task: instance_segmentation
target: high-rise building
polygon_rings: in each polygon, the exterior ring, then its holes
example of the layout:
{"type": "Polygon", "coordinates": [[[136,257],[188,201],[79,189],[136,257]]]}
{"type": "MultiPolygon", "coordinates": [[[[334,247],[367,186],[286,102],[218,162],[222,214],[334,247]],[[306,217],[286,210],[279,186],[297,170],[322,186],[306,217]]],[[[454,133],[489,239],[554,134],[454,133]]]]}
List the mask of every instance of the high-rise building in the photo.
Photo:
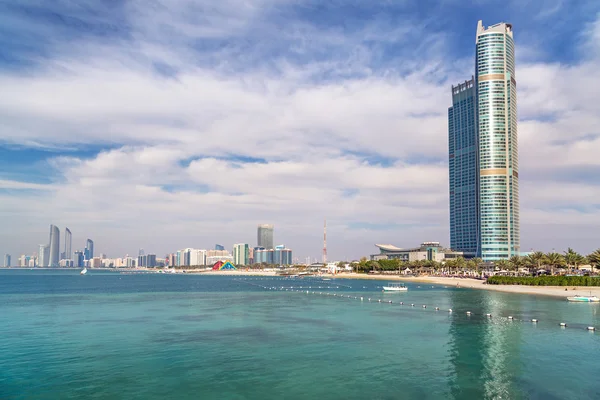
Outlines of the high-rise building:
{"type": "Polygon", "coordinates": [[[478,255],[488,262],[520,254],[520,227],[519,214],[517,106],[513,32],[511,24],[501,23],[486,28],[479,20],[476,37],[476,59],[475,78],[452,88],[453,104],[448,113],[449,125],[450,228],[451,246],[454,250],[464,251],[466,255],[478,255]]]}
{"type": "Polygon", "coordinates": [[[77,251],[73,252],[73,266],[79,268],[85,267],[84,266],[84,255],[82,251],[77,251]]]}
{"type": "Polygon", "coordinates": [[[292,263],[292,250],[285,247],[285,245],[279,245],[275,247],[274,256],[274,263],[280,265],[291,265],[292,263]]]}
{"type": "Polygon", "coordinates": [[[476,64],[479,151],[480,213],[480,250],[482,258],[486,261],[504,259],[520,254],[520,239],[518,167],[517,104],[513,32],[511,24],[501,23],[485,28],[480,20],[477,27],[476,64]]]}
{"type": "Polygon", "coordinates": [[[65,228],[64,241],[64,251],[61,256],[61,259],[71,259],[72,257],[71,247],[72,243],[72,236],[71,232],[69,228],[65,228]]]}
{"type": "Polygon", "coordinates": [[[206,264],[206,254],[207,254],[206,250],[194,249],[193,248],[190,252],[190,266],[202,266],[206,264]]]}
{"type": "Polygon", "coordinates": [[[10,267],[11,265],[11,255],[9,254],[5,254],[4,259],[4,267],[10,267]]]}
{"type": "Polygon", "coordinates": [[[249,264],[249,246],[250,245],[246,244],[241,243],[243,244],[234,244],[233,247],[233,260],[235,265],[245,265],[249,264]]]}
{"type": "Polygon", "coordinates": [[[84,256],[86,260],[92,260],[94,257],[94,243],[91,239],[87,239],[86,243],[86,247],[84,251],[84,256]]]}
{"type": "Polygon", "coordinates": [[[154,254],[148,254],[144,257],[146,257],[146,267],[155,267],[157,266],[157,262],[156,255],[154,254]]]}
{"type": "Polygon", "coordinates": [[[224,246],[219,244],[215,244],[215,246],[214,250],[218,250],[222,251],[225,250],[224,246]]]}
{"type": "Polygon", "coordinates": [[[472,257],[478,255],[479,241],[479,184],[477,133],[476,102],[477,101],[475,81],[474,78],[452,87],[452,96],[453,104],[448,111],[449,147],[449,193],[450,215],[450,249],[461,251],[472,257]]]}
{"type": "Polygon", "coordinates": [[[59,267],[59,261],[60,256],[59,252],[60,246],[60,233],[59,229],[54,225],[50,225],[49,249],[49,266],[54,267],[59,267]]]}
{"type": "Polygon", "coordinates": [[[49,253],[49,245],[40,244],[39,246],[38,261],[38,266],[41,267],[48,267],[50,262],[49,253]]]}
{"type": "Polygon", "coordinates": [[[263,247],[268,250],[274,249],[273,245],[274,241],[273,240],[274,226],[271,224],[259,224],[257,231],[257,247],[263,247]]]}

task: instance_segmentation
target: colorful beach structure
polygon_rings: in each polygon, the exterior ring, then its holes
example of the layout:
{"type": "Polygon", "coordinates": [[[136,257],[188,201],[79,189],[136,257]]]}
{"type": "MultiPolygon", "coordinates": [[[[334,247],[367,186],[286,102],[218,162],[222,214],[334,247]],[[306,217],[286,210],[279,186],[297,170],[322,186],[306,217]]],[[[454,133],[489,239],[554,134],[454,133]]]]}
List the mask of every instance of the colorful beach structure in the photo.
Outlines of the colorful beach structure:
{"type": "Polygon", "coordinates": [[[229,270],[237,270],[237,269],[231,262],[227,261],[225,262],[221,261],[217,261],[213,266],[212,270],[214,271],[229,270]]]}

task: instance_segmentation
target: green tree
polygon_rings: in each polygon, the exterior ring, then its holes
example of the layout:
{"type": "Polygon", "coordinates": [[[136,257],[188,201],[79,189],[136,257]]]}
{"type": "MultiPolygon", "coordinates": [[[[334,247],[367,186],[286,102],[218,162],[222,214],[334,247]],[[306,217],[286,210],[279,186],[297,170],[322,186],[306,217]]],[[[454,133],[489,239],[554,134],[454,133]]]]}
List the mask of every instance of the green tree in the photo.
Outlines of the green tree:
{"type": "Polygon", "coordinates": [[[525,265],[525,261],[523,257],[516,255],[514,256],[513,256],[509,259],[509,263],[512,270],[519,271],[519,269],[525,265]]]}
{"type": "Polygon", "coordinates": [[[584,264],[586,260],[585,257],[580,254],[569,247],[564,256],[565,260],[566,263],[569,268],[577,269],[579,265],[580,265],[584,264]]]}
{"type": "Polygon", "coordinates": [[[506,270],[508,269],[510,264],[509,264],[508,260],[504,259],[499,259],[501,260],[496,261],[495,265],[502,270],[506,270]]]}
{"type": "Polygon", "coordinates": [[[530,268],[530,273],[532,268],[539,270],[544,264],[546,260],[545,259],[545,254],[539,251],[533,253],[526,256],[526,263],[529,268],[530,268]]]}
{"type": "Polygon", "coordinates": [[[597,269],[600,265],[600,249],[597,249],[592,253],[587,256],[587,258],[592,268],[593,273],[596,267],[597,269]]]}
{"type": "Polygon", "coordinates": [[[546,263],[550,266],[551,270],[551,275],[554,275],[554,268],[556,268],[561,267],[565,265],[565,261],[564,257],[560,254],[555,252],[552,252],[545,255],[545,259],[546,263]]]}

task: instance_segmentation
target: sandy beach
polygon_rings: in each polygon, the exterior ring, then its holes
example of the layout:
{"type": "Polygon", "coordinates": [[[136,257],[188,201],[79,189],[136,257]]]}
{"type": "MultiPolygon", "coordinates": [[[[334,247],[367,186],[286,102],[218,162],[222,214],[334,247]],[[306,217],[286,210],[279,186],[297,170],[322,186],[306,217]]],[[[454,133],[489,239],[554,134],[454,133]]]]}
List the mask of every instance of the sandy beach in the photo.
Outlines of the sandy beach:
{"type": "MultiPolygon", "coordinates": [[[[511,293],[550,296],[564,298],[578,294],[581,295],[594,295],[600,297],[600,287],[566,287],[546,286],[542,287],[538,286],[504,285],[487,285],[481,280],[466,278],[427,276],[412,277],[393,275],[373,275],[350,273],[342,273],[334,275],[325,274],[320,277],[343,279],[362,279],[392,281],[399,281],[429,283],[433,284],[482,290],[487,290],[511,293]]],[[[245,271],[241,270],[231,271],[200,271],[189,270],[188,273],[200,273],[206,275],[235,276],[278,276],[275,271],[245,271]]]]}
{"type": "Polygon", "coordinates": [[[411,277],[406,277],[395,275],[375,275],[353,274],[346,274],[342,273],[334,276],[338,278],[353,279],[370,279],[392,281],[400,281],[429,283],[450,286],[458,286],[466,288],[514,293],[549,296],[565,298],[576,294],[583,295],[594,295],[600,297],[600,287],[583,287],[537,286],[507,285],[492,285],[484,284],[484,281],[475,279],[463,278],[429,276],[411,277]]]}

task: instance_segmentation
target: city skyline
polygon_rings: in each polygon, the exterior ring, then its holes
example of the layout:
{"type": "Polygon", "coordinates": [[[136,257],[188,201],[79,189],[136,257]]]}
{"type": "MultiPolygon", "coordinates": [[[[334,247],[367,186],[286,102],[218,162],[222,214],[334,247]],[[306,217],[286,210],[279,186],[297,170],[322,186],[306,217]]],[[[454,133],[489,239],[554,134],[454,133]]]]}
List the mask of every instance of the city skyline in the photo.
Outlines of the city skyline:
{"type": "Polygon", "coordinates": [[[373,253],[375,242],[412,246],[415,241],[438,241],[450,246],[448,191],[448,88],[471,77],[477,20],[489,23],[508,21],[515,26],[519,140],[520,251],[575,248],[583,254],[597,248],[596,225],[600,219],[597,153],[600,148],[598,103],[600,92],[594,73],[600,65],[600,4],[583,0],[567,14],[566,3],[491,2],[383,2],[302,4],[269,1],[234,8],[227,0],[210,7],[192,7],[188,0],[154,8],[128,2],[95,2],[84,9],[62,1],[7,8],[0,18],[7,30],[0,65],[0,114],[5,123],[0,126],[0,201],[4,218],[0,231],[0,254],[31,254],[48,241],[48,224],[68,227],[76,237],[71,251],[81,250],[81,239],[92,238],[101,251],[111,254],[135,254],[140,246],[162,255],[185,246],[243,243],[254,244],[257,224],[267,221],[277,227],[275,245],[286,242],[298,257],[322,258],[322,218],[327,215],[327,250],[329,259],[354,259],[373,253]]]}

